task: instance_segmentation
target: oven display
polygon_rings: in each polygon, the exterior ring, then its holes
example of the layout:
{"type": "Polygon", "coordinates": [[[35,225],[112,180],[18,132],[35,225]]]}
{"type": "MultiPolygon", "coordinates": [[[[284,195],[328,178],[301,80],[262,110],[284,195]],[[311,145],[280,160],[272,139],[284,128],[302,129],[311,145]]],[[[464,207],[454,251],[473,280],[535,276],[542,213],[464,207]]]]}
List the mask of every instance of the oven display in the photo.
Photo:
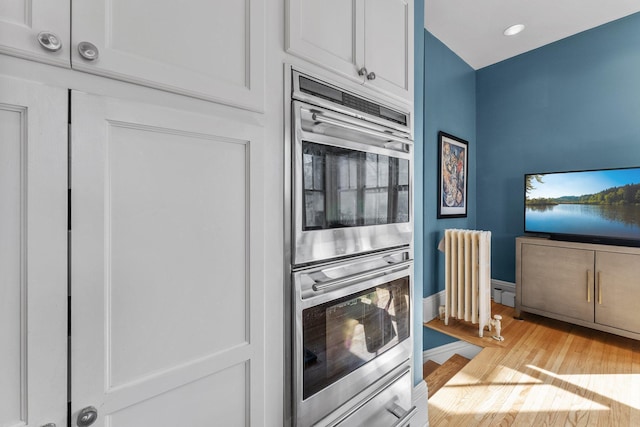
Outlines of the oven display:
{"type": "Polygon", "coordinates": [[[302,315],[303,331],[303,373],[303,399],[307,398],[340,379],[394,346],[409,337],[410,326],[409,285],[409,277],[404,277],[361,292],[304,310],[302,315]]]}
{"type": "Polygon", "coordinates": [[[310,142],[303,142],[303,231],[401,223],[409,222],[409,160],[310,142]]]}

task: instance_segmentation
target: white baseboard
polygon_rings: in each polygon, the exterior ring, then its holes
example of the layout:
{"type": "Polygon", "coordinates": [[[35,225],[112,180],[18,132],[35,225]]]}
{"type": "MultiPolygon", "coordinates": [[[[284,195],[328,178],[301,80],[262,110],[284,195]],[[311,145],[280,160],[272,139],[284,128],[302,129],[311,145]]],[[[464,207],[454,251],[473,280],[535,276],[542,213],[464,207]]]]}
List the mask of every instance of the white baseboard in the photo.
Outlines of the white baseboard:
{"type": "Polygon", "coordinates": [[[429,427],[428,412],[428,390],[427,385],[425,381],[421,381],[416,385],[414,386],[412,394],[412,405],[416,407],[417,411],[411,420],[411,425],[415,425],[419,427],[429,427]]]}
{"type": "Polygon", "coordinates": [[[458,354],[472,360],[483,348],[464,341],[455,342],[427,350],[423,352],[423,363],[430,359],[438,364],[442,364],[452,356],[458,354]]]}
{"type": "Polygon", "coordinates": [[[427,297],[423,299],[423,322],[426,323],[438,317],[439,313],[439,306],[444,304],[445,291],[444,290],[437,293],[427,297]]]}
{"type": "Polygon", "coordinates": [[[499,289],[503,291],[511,292],[515,294],[516,292],[516,284],[511,282],[504,281],[496,279],[492,279],[491,282],[492,289],[498,288],[499,289]]]}

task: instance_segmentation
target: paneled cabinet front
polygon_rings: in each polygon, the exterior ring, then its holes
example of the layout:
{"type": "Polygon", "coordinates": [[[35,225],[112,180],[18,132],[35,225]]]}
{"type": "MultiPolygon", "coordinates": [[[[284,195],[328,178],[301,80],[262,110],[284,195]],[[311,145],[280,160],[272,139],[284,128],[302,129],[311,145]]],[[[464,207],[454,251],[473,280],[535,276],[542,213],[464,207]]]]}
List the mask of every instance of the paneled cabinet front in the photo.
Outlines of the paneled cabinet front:
{"type": "Polygon", "coordinates": [[[70,67],[69,58],[71,49],[70,36],[70,0],[13,0],[0,2],[0,53],[8,54],[64,67],[70,67]]]}
{"type": "Polygon", "coordinates": [[[13,427],[38,427],[51,424],[66,426],[67,406],[67,137],[67,90],[0,76],[0,426],[13,427]]]}
{"type": "Polygon", "coordinates": [[[376,90],[403,100],[413,100],[413,19],[414,9],[413,0],[288,0],[288,20],[287,51],[331,70],[376,90]]]}
{"type": "Polygon", "coordinates": [[[14,0],[0,6],[0,52],[92,73],[256,111],[262,111],[264,102],[264,0],[253,0],[222,2],[199,0],[185,3],[173,2],[110,0],[77,1],[63,0],[14,0]]]}
{"type": "Polygon", "coordinates": [[[76,92],[72,92],[71,157],[71,408],[74,420],[83,408],[98,407],[98,427],[163,426],[264,425],[264,229],[262,145],[264,131],[249,118],[229,115],[207,115],[76,92]]]}
{"type": "Polygon", "coordinates": [[[77,92],[16,79],[0,77],[0,324],[0,427],[75,426],[82,413],[95,418],[94,427],[244,425],[265,424],[264,253],[263,128],[255,122],[255,115],[220,107],[220,114],[205,114],[77,92]]]}

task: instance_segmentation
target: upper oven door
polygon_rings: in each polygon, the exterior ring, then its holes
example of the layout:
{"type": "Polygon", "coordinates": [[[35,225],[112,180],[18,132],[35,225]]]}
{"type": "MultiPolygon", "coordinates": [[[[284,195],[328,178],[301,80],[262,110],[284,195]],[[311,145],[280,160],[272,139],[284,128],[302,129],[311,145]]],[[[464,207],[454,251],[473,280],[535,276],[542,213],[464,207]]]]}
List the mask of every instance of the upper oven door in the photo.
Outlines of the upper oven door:
{"type": "Polygon", "coordinates": [[[365,252],[407,245],[412,241],[412,142],[408,135],[393,129],[298,101],[292,103],[294,132],[292,197],[293,215],[293,265],[300,265],[365,252]]]}

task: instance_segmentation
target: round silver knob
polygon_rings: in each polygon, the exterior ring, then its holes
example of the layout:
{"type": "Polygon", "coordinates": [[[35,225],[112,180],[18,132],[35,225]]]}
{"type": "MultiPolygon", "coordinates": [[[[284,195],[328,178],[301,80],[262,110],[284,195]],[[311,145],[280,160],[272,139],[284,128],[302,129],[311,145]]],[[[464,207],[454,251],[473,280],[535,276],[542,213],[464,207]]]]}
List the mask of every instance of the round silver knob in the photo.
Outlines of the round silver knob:
{"type": "Polygon", "coordinates": [[[98,413],[96,408],[92,406],[88,406],[81,410],[78,415],[77,420],[77,427],[87,427],[91,425],[96,421],[98,417],[98,413]]]}
{"type": "Polygon", "coordinates": [[[62,43],[59,37],[53,33],[44,31],[37,34],[37,39],[40,45],[45,49],[52,52],[56,52],[62,48],[62,43]]]}
{"type": "Polygon", "coordinates": [[[375,80],[376,76],[374,72],[371,72],[367,74],[366,77],[369,80],[375,80]]]}
{"type": "Polygon", "coordinates": [[[83,58],[87,60],[92,61],[97,59],[99,55],[99,51],[97,47],[93,44],[89,42],[83,41],[78,44],[78,52],[83,58]]]}
{"type": "Polygon", "coordinates": [[[366,68],[367,67],[363,67],[358,70],[358,75],[360,76],[364,76],[368,74],[368,72],[366,68]]]}

